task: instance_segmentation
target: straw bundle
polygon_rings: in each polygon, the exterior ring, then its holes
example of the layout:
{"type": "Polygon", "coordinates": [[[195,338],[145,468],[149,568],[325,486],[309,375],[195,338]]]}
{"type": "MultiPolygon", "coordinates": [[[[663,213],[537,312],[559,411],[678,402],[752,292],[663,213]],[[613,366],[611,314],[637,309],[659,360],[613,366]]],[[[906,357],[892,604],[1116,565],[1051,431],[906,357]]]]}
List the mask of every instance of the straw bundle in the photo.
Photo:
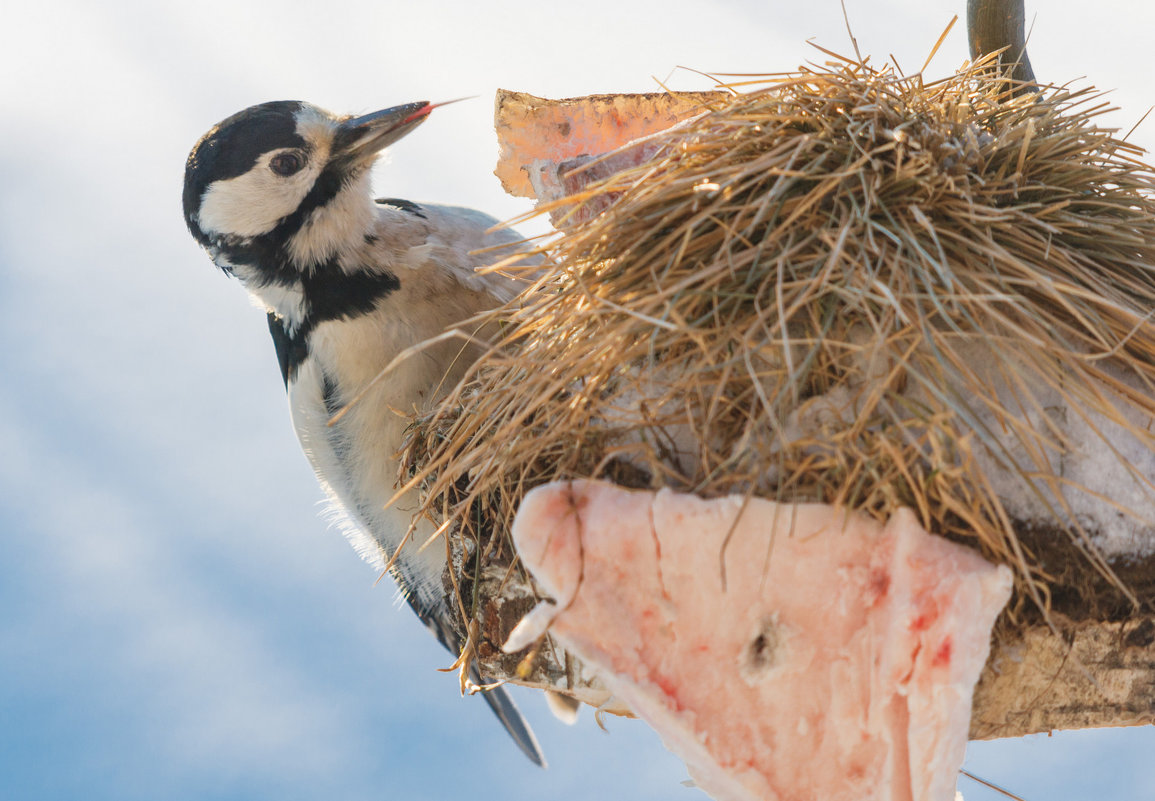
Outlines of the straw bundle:
{"type": "MultiPolygon", "coordinates": [[[[1050,533],[1065,532],[1082,558],[1138,605],[1094,546],[1060,464],[1085,443],[1069,441],[1051,412],[1084,417],[1132,483],[1151,494],[1155,485],[1100,429],[1116,425],[1147,454],[1154,453],[1155,373],[1155,178],[1135,148],[1096,123],[1107,107],[1094,91],[1059,87],[1026,94],[981,63],[935,83],[848,58],[773,78],[714,107],[694,122],[649,142],[654,158],[599,181],[560,205],[609,204],[609,209],[540,247],[551,265],[532,291],[486,319],[502,324],[503,337],[450,399],[415,424],[408,446],[408,481],[423,488],[425,509],[466,544],[470,572],[491,559],[509,565],[508,527],[526,490],[550,480],[601,476],[634,487],[667,486],[708,496],[739,492],[784,501],[822,501],[885,517],[900,506],[913,507],[928,530],[973,544],[993,559],[1016,567],[1022,593],[1045,610],[1054,578],[1015,524],[1014,497],[1046,508],[1050,533]]],[[[462,612],[472,620],[477,600],[467,591],[462,612]]],[[[1122,514],[1151,515],[1154,504],[1122,514]]]]}

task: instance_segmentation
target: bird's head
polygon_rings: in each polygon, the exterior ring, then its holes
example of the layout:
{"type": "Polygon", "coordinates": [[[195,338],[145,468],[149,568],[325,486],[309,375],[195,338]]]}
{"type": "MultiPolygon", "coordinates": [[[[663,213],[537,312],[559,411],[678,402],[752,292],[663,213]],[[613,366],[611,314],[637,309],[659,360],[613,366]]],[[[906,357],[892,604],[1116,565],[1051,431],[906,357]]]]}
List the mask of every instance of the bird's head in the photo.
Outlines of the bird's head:
{"type": "Polygon", "coordinates": [[[339,116],[300,101],[276,101],[253,106],[223,120],[197,141],[186,162],[183,201],[185,220],[193,236],[207,249],[217,265],[251,284],[268,285],[294,280],[340,254],[343,249],[359,246],[372,221],[373,210],[368,183],[369,170],[381,151],[416,128],[434,107],[423,100],[359,116],[339,116]]]}

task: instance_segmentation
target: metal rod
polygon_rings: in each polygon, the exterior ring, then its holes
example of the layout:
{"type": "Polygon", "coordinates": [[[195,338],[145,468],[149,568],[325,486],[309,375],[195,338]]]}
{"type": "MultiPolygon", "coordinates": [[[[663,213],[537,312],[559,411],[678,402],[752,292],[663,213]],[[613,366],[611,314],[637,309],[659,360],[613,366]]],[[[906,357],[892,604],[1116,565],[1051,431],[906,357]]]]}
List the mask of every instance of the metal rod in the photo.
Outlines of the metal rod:
{"type": "Polygon", "coordinates": [[[972,59],[1006,48],[1000,59],[1004,65],[1013,66],[1011,76],[1014,80],[1026,83],[1035,83],[1035,77],[1026,51],[1025,34],[1025,17],[1023,0],[968,0],[968,34],[970,50],[972,59]]]}
{"type": "Polygon", "coordinates": [[[964,776],[997,792],[1008,798],[1013,799],[1013,801],[1026,801],[1026,799],[1014,794],[995,784],[965,770],[960,768],[959,773],[964,776]]]}

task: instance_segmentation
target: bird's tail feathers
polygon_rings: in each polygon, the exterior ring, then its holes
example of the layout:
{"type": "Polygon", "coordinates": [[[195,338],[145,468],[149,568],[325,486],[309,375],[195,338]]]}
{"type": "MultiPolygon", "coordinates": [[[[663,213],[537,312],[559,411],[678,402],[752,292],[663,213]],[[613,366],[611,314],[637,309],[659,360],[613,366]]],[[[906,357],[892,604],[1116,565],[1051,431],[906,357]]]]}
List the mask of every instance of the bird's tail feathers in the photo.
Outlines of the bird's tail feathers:
{"type": "MultiPolygon", "coordinates": [[[[480,693],[522,752],[534,763],[544,768],[547,764],[539,744],[529,725],[505,688],[498,686],[480,693]]],[[[456,656],[462,653],[463,643],[460,636],[449,624],[451,616],[444,606],[423,604],[417,594],[408,591],[408,583],[403,575],[395,574],[398,585],[407,601],[423,622],[443,646],[456,656]]],[[[489,682],[480,674],[476,661],[470,667],[468,673],[470,680],[478,686],[484,686],[489,682]]]]}
{"type": "Polygon", "coordinates": [[[547,767],[546,759],[532,730],[505,688],[497,687],[480,693],[518,746],[529,759],[541,767],[547,767]]]}

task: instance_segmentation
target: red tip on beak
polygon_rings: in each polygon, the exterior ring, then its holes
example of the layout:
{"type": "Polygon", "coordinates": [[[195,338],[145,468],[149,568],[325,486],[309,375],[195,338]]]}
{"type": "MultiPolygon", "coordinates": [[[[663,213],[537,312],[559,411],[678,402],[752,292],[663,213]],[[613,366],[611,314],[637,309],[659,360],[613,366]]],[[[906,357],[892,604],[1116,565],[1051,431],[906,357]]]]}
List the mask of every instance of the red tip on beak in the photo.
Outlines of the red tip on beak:
{"type": "Polygon", "coordinates": [[[442,104],[427,104],[413,112],[399,123],[399,125],[404,125],[419,119],[430,114],[432,110],[442,104]]]}

